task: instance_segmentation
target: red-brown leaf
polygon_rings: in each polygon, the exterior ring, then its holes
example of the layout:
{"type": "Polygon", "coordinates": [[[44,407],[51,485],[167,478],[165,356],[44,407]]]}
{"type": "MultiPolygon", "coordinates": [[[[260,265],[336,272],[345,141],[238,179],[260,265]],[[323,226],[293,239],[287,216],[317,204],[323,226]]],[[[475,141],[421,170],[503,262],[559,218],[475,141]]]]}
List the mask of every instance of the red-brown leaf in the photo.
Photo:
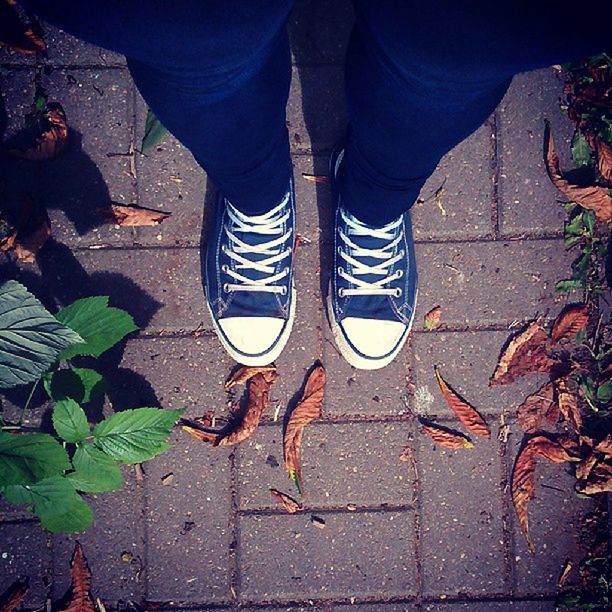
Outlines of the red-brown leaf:
{"type": "Polygon", "coordinates": [[[19,608],[25,597],[29,588],[29,578],[25,577],[15,581],[0,597],[0,612],[12,612],[19,608]]]}
{"type": "Polygon", "coordinates": [[[582,427],[582,416],[575,395],[573,394],[564,380],[558,380],[554,383],[557,396],[557,402],[559,409],[565,420],[572,428],[575,434],[579,434],[582,427]]]}
{"type": "Polygon", "coordinates": [[[317,365],[308,376],[302,396],[298,403],[290,414],[284,434],[283,444],[285,465],[290,477],[295,483],[299,492],[303,495],[303,487],[301,463],[301,445],[304,428],[311,422],[320,417],[326,381],[326,373],[322,365],[317,365]]]}
{"type": "Polygon", "coordinates": [[[547,350],[547,343],[548,335],[537,320],[529,324],[525,330],[512,337],[499,359],[498,363],[490,380],[490,386],[508,384],[525,375],[538,372],[551,373],[561,363],[549,357],[547,350]]]}
{"type": "Polygon", "coordinates": [[[603,178],[607,181],[612,182],[612,147],[598,138],[593,134],[587,135],[587,140],[592,149],[594,150],[598,169],[603,178]]]}
{"type": "Polygon", "coordinates": [[[491,434],[489,427],[483,418],[476,409],[451,388],[442,377],[437,367],[434,367],[435,374],[438,384],[449,407],[469,431],[476,435],[489,438],[491,434]]]}
{"type": "Polygon", "coordinates": [[[426,313],[424,317],[424,325],[427,331],[431,331],[435,330],[438,326],[442,315],[442,310],[440,306],[436,306],[426,313]]]}
{"type": "Polygon", "coordinates": [[[316,183],[321,184],[330,184],[330,178],[326,175],[315,175],[304,173],[302,173],[302,177],[307,181],[316,183]]]}
{"type": "Polygon", "coordinates": [[[24,150],[12,149],[8,152],[17,157],[33,161],[43,161],[52,159],[58,156],[66,147],[68,140],[68,129],[65,112],[59,103],[48,103],[45,109],[39,118],[39,130],[31,147],[24,150]]]}
{"type": "Polygon", "coordinates": [[[66,612],[95,612],[94,603],[91,594],[91,581],[92,575],[81,546],[78,541],[75,546],[71,563],[71,591],[69,603],[64,610],[66,612]]]}
{"type": "Polygon", "coordinates": [[[545,163],[548,174],[552,182],[558,190],[570,200],[587,209],[592,210],[599,221],[606,224],[612,222],[612,199],[607,188],[599,186],[582,186],[571,183],[564,177],[560,169],[559,159],[554,148],[554,144],[549,125],[546,121],[544,139],[545,163]]]}
{"type": "Polygon", "coordinates": [[[5,47],[11,50],[22,54],[31,55],[37,52],[44,52],[47,48],[44,40],[28,25],[22,23],[20,18],[15,8],[15,3],[11,1],[0,1],[0,47],[5,47]]]}
{"type": "Polygon", "coordinates": [[[301,511],[302,507],[299,502],[290,496],[276,489],[272,488],[270,490],[273,499],[278,503],[289,513],[296,513],[301,511]]]}
{"type": "Polygon", "coordinates": [[[276,367],[272,365],[268,366],[240,366],[230,377],[224,384],[224,388],[226,391],[240,384],[244,384],[256,374],[261,373],[274,372],[276,371],[276,367]]]}
{"type": "Polygon", "coordinates": [[[558,420],[559,411],[554,399],[554,389],[552,383],[548,382],[542,386],[539,390],[527,397],[519,407],[517,413],[517,419],[520,427],[527,433],[533,433],[539,429],[544,419],[554,423],[558,420]]]}
{"type": "Polygon", "coordinates": [[[464,449],[470,449],[475,448],[473,444],[463,433],[432,423],[422,423],[422,429],[436,444],[453,450],[464,449]]]}
{"type": "Polygon", "coordinates": [[[97,208],[96,212],[107,221],[122,226],[154,226],[158,225],[170,216],[171,213],[149,209],[135,205],[124,205],[113,203],[106,207],[97,208]]]}
{"type": "Polygon", "coordinates": [[[551,338],[554,343],[558,342],[562,339],[572,337],[580,331],[585,328],[589,320],[589,304],[576,304],[565,307],[555,320],[551,333],[551,338]]]}

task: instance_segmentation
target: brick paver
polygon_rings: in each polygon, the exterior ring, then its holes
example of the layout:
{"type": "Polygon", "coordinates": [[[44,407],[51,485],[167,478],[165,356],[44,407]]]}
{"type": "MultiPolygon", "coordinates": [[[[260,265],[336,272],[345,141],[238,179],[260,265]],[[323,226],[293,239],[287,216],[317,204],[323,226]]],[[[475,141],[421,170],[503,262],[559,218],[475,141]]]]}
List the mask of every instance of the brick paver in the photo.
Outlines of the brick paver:
{"type": "MultiPolygon", "coordinates": [[[[83,535],[46,535],[26,509],[0,502],[0,592],[18,576],[30,576],[31,590],[26,607],[32,610],[63,594],[68,584],[68,564],[75,539],[82,543],[94,574],[93,589],[110,610],[149,601],[163,610],[245,610],[275,612],[549,611],[554,609],[557,577],[566,557],[579,562],[578,521],[589,502],[574,497],[564,466],[538,465],[536,498],[529,507],[536,553],[530,553],[517,526],[507,486],[521,436],[512,419],[517,403],[543,379],[536,375],[501,389],[487,385],[506,337],[538,313],[551,318],[568,299],[554,294],[554,282],[566,276],[572,258],[561,241],[563,210],[540,161],[543,118],[551,119],[562,164],[567,166],[571,128],[558,109],[561,83],[551,68],[517,77],[497,110],[477,132],[446,155],[422,191],[413,213],[421,291],[412,335],[398,359],[382,371],[357,371],[340,358],[327,322],[324,302],[332,253],[330,187],[305,180],[301,174],[326,175],[330,150],[347,127],[343,88],[343,60],[354,14],[349,1],[299,0],[288,25],[294,65],[287,117],[296,182],[299,245],[296,252],[297,314],[291,339],[277,364],[280,378],[271,393],[271,404],[256,435],[235,449],[212,448],[176,429],[169,452],[145,464],[142,478],[130,466],[123,491],[87,497],[97,515],[94,527],[83,535]],[[270,498],[270,487],[299,496],[283,467],[282,418],[298,398],[307,372],[318,359],[326,366],[328,381],[322,417],[307,428],[303,439],[304,511],[287,515],[270,498]],[[445,404],[432,373],[437,364],[448,382],[484,414],[492,429],[492,440],[477,439],[473,450],[451,451],[440,448],[421,432],[416,417],[425,416],[461,429],[445,404]],[[438,331],[424,331],[423,314],[439,304],[444,312],[438,331]],[[399,455],[409,445],[415,461],[400,462],[399,455]]],[[[110,295],[111,304],[128,309],[142,330],[101,358],[98,366],[110,383],[109,401],[117,409],[151,405],[185,409],[185,417],[227,414],[244,389],[227,395],[222,384],[235,365],[215,338],[202,290],[200,252],[217,192],[185,148],[170,134],[146,156],[140,153],[147,107],[133,85],[123,57],[82,42],[45,24],[49,52],[41,78],[51,97],[63,103],[72,131],[67,153],[43,165],[7,158],[0,168],[0,184],[13,216],[27,193],[48,207],[54,234],[34,266],[6,263],[1,274],[24,282],[50,309],[92,293],[110,295]],[[94,209],[112,200],[173,212],[160,226],[129,229],[103,223],[94,209]]],[[[0,75],[8,138],[21,128],[34,94],[35,58],[0,52],[0,75]]],[[[2,408],[6,420],[16,420],[28,389],[8,393],[2,408]]],[[[25,424],[37,426],[46,408],[40,395],[25,424]]]]}

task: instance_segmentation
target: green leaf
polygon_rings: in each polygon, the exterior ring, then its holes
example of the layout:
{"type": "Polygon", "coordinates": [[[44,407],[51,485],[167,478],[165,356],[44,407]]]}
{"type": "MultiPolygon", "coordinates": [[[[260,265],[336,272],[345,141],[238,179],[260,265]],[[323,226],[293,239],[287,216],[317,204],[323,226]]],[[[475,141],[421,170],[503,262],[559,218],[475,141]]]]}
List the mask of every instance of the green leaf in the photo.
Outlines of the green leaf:
{"type": "Polygon", "coordinates": [[[141,152],[146,153],[150,150],[163,139],[167,132],[167,130],[151,110],[148,110],[145,126],[145,132],[141,146],[141,152]]]}
{"type": "Polygon", "coordinates": [[[577,290],[583,287],[583,285],[580,281],[571,279],[562,280],[557,282],[555,286],[555,290],[560,293],[568,293],[574,290],[577,290]]]}
{"type": "Polygon", "coordinates": [[[612,400],[612,381],[607,381],[598,387],[596,395],[598,401],[605,404],[609,404],[612,400]]]}
{"type": "Polygon", "coordinates": [[[572,264],[572,268],[573,272],[572,277],[574,280],[578,280],[585,284],[588,279],[588,274],[592,252],[591,247],[586,247],[572,264]]]}
{"type": "Polygon", "coordinates": [[[166,442],[173,427],[183,410],[167,410],[147,407],[119,412],[109,417],[94,427],[94,444],[114,459],[127,463],[139,463],[147,460],[171,448],[166,442]]]}
{"type": "Polygon", "coordinates": [[[14,504],[27,504],[33,507],[33,511],[38,515],[43,514],[51,515],[56,514],[60,514],[69,508],[76,494],[74,488],[70,482],[62,476],[52,476],[33,484],[8,486],[4,489],[4,493],[7,500],[14,504]]]}
{"type": "Polygon", "coordinates": [[[574,162],[577,166],[581,166],[592,165],[593,161],[592,157],[593,153],[586,139],[580,130],[577,129],[574,134],[571,145],[571,155],[574,162]]]}
{"type": "Polygon", "coordinates": [[[56,316],[59,321],[77,332],[85,340],[85,344],[70,347],[62,352],[60,356],[61,359],[69,359],[78,355],[88,355],[97,357],[116,344],[128,334],[138,329],[130,315],[122,309],[108,307],[108,296],[97,296],[78,300],[61,310],[56,316]]]}
{"type": "Polygon", "coordinates": [[[0,431],[0,486],[27,484],[33,483],[48,476],[61,473],[70,468],[70,462],[66,451],[56,439],[49,435],[40,433],[16,435],[0,431]]]}
{"type": "Polygon", "coordinates": [[[0,388],[10,388],[37,380],[46,369],[55,361],[62,350],[84,341],[77,333],[57,321],[44,307],[40,302],[19,283],[15,281],[9,281],[0,286],[0,388]]]}
{"type": "Polygon", "coordinates": [[[105,383],[103,378],[99,373],[92,369],[86,368],[68,368],[54,371],[43,377],[45,388],[50,398],[56,401],[68,398],[74,399],[78,403],[85,404],[92,400],[95,396],[101,393],[105,390],[105,383]]]}
{"type": "Polygon", "coordinates": [[[89,434],[89,426],[86,415],[84,411],[79,404],[72,399],[69,398],[56,402],[53,409],[52,418],[53,425],[58,435],[64,440],[72,443],[84,440],[89,434]]]}
{"type": "Polygon", "coordinates": [[[590,210],[585,210],[583,214],[584,223],[587,234],[591,237],[593,236],[596,224],[596,218],[594,213],[590,210]]]}
{"type": "Polygon", "coordinates": [[[584,211],[580,211],[580,212],[571,218],[565,225],[564,230],[564,234],[567,236],[582,236],[584,229],[584,211]]]}
{"type": "Polygon", "coordinates": [[[123,476],[117,462],[97,448],[90,444],[85,444],[77,448],[72,460],[75,471],[66,476],[76,489],[85,492],[94,493],[118,490],[123,486],[123,476]]]}
{"type": "Polygon", "coordinates": [[[67,507],[63,513],[50,515],[44,514],[40,514],[41,523],[44,528],[54,533],[74,533],[83,532],[93,524],[94,516],[92,510],[79,494],[75,494],[69,507],[67,507]]]}

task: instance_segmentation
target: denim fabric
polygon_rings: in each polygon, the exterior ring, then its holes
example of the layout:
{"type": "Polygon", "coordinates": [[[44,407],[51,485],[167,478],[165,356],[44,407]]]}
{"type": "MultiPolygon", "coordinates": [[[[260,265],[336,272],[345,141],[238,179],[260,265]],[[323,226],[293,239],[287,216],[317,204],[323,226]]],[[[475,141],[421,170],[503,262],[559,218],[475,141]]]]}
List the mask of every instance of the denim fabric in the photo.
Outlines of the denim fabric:
{"type": "MultiPolygon", "coordinates": [[[[346,91],[350,122],[344,163],[337,181],[343,200],[353,215],[371,225],[384,225],[411,207],[425,181],[445,153],[479,127],[501,100],[514,74],[604,51],[612,10],[610,1],[583,2],[570,13],[562,3],[539,0],[496,2],[489,0],[355,0],[356,23],[347,54],[346,91]]],[[[159,119],[187,146],[234,206],[248,214],[265,212],[281,200],[291,172],[285,114],[290,77],[290,54],[284,26],[293,0],[128,0],[27,0],[27,4],[49,21],[82,38],[125,54],[136,84],[159,119]]]]}

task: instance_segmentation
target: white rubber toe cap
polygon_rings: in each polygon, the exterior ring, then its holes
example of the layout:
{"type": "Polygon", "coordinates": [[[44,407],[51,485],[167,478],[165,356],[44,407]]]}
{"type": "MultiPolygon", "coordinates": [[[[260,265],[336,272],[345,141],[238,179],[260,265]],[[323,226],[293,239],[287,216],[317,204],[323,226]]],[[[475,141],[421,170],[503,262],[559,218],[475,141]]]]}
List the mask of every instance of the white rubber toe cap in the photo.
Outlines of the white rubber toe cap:
{"type": "Polygon", "coordinates": [[[244,356],[252,356],[259,355],[263,358],[273,347],[281,335],[285,320],[271,317],[230,317],[218,320],[218,324],[227,340],[235,350],[244,356]]]}
{"type": "Polygon", "coordinates": [[[347,338],[358,351],[365,356],[373,359],[380,358],[394,351],[408,327],[399,321],[382,320],[347,317],[340,323],[347,338]]]}

